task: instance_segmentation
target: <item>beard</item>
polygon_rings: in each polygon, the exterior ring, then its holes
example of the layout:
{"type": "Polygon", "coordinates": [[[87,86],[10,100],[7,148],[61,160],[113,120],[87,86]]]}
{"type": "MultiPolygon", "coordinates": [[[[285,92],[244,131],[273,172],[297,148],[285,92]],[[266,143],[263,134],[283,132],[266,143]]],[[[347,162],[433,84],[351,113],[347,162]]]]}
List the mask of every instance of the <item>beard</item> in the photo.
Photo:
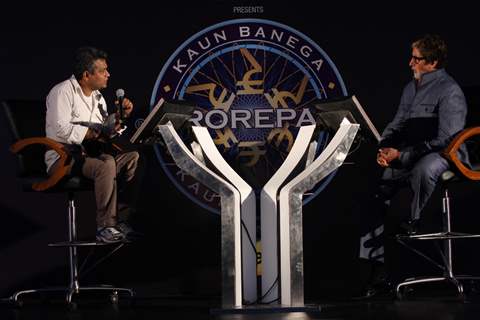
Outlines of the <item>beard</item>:
{"type": "Polygon", "coordinates": [[[420,80],[421,76],[421,73],[419,72],[413,71],[413,78],[416,80],[420,80]]]}

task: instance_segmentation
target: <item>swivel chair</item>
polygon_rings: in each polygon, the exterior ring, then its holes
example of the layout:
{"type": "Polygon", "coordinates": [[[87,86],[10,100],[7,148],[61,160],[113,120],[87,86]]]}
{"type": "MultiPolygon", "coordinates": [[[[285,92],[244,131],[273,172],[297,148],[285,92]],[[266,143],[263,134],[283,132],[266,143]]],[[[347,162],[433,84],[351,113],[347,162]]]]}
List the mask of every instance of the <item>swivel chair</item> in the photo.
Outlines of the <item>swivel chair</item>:
{"type": "Polygon", "coordinates": [[[397,241],[436,266],[443,271],[443,275],[434,277],[427,277],[409,278],[396,285],[396,294],[399,299],[405,298],[405,290],[415,284],[438,282],[446,282],[454,285],[460,298],[465,298],[462,281],[469,280],[473,281],[480,280],[480,277],[455,275],[453,271],[452,240],[459,239],[465,239],[480,238],[480,234],[461,233],[452,231],[451,222],[450,200],[449,187],[453,182],[464,180],[472,180],[476,181],[480,180],[480,164],[472,163],[472,168],[468,168],[458,159],[457,154],[459,147],[471,137],[480,135],[480,127],[473,127],[464,130],[457,135],[443,152],[444,156],[449,160],[453,169],[445,171],[441,176],[440,181],[443,193],[442,202],[442,232],[434,233],[410,235],[397,235],[397,241]],[[413,240],[435,240],[443,243],[443,248],[437,247],[442,258],[441,264],[406,242],[413,240]]]}
{"type": "Polygon", "coordinates": [[[51,139],[45,137],[44,129],[45,110],[44,101],[3,101],[1,105],[14,142],[10,149],[17,157],[18,169],[17,176],[21,181],[23,191],[30,192],[55,193],[66,193],[68,201],[68,241],[49,244],[50,247],[68,247],[68,255],[69,281],[68,286],[25,290],[16,292],[9,298],[14,304],[21,305],[20,296],[33,293],[64,292],[67,305],[73,304],[72,297],[82,291],[101,291],[110,293],[110,298],[113,303],[118,302],[119,293],[128,294],[131,298],[135,295],[132,289],[122,288],[108,285],[92,286],[80,286],[79,281],[81,276],[90,271],[96,266],[122,247],[126,243],[109,244],[111,250],[104,256],[84,271],[87,265],[88,256],[83,262],[82,267],[78,267],[79,259],[77,248],[84,247],[89,247],[93,250],[100,246],[108,246],[104,243],[88,241],[77,241],[77,235],[75,197],[77,191],[93,190],[93,182],[72,173],[76,172],[74,158],[64,145],[51,139]],[[51,175],[47,175],[44,160],[44,154],[47,149],[54,149],[60,156],[59,165],[51,175]]]}

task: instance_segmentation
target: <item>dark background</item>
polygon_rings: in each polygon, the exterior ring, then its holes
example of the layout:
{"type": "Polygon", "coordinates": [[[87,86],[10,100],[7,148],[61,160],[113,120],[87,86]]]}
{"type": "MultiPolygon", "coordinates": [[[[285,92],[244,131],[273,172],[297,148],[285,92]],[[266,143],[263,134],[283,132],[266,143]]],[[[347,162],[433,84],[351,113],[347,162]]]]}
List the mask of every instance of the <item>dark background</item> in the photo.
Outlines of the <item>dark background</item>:
{"type": "MultiPolygon", "coordinates": [[[[380,130],[384,128],[395,112],[403,86],[411,79],[411,72],[408,66],[411,42],[425,33],[439,33],[449,44],[449,64],[447,70],[469,93],[469,97],[478,96],[480,47],[476,11],[457,2],[446,5],[429,5],[415,1],[379,6],[342,3],[336,5],[303,1],[207,1],[190,3],[182,1],[160,2],[156,5],[139,3],[102,5],[95,3],[72,2],[68,4],[11,4],[3,9],[0,24],[0,99],[21,99],[44,100],[51,87],[71,75],[71,61],[76,48],[86,45],[98,47],[108,52],[111,77],[104,95],[111,104],[115,89],[121,87],[137,106],[133,117],[142,117],[146,114],[156,78],[167,59],[188,37],[213,24],[230,19],[253,17],[272,20],[288,25],[310,37],[327,53],[336,65],[350,94],[355,94],[380,130]],[[262,14],[233,14],[233,6],[263,6],[262,14]]],[[[214,296],[220,294],[220,238],[219,217],[198,207],[176,190],[162,171],[152,151],[146,149],[147,173],[142,189],[140,210],[134,222],[137,228],[146,234],[145,239],[121,251],[84,279],[134,286],[143,295],[181,295],[214,296]]],[[[348,160],[355,163],[341,168],[334,179],[324,191],[304,208],[305,284],[307,300],[323,297],[347,297],[357,294],[365,278],[365,271],[356,258],[360,221],[368,212],[358,210],[359,204],[365,202],[379,172],[374,163],[375,146],[366,144],[348,160]]],[[[15,176],[15,160],[8,150],[10,139],[2,117],[0,131],[1,182],[0,206],[0,295],[9,295],[15,290],[35,285],[64,284],[66,277],[65,267],[66,255],[63,250],[47,248],[46,243],[62,240],[66,235],[66,202],[64,196],[22,192],[15,176]]],[[[479,187],[475,184],[456,187],[454,207],[455,225],[471,231],[480,226],[475,208],[479,187]]],[[[411,272],[433,272],[422,261],[395,247],[391,250],[394,276],[400,278],[411,272]]],[[[80,233],[82,237],[93,237],[95,227],[93,195],[86,193],[79,196],[80,233]]],[[[459,242],[459,268],[474,274],[480,264],[474,253],[478,242],[459,242]]],[[[439,216],[440,200],[436,191],[425,215],[426,221],[436,221],[439,216]]],[[[408,211],[408,192],[396,197],[392,216],[400,216],[408,211]]]]}

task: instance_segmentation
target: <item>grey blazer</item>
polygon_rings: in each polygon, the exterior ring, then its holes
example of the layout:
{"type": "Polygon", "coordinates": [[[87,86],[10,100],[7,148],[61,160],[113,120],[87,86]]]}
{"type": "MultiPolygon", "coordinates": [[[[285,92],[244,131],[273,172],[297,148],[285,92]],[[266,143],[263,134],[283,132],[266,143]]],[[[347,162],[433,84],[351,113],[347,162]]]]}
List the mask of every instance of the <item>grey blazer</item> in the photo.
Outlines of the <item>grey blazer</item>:
{"type": "MultiPolygon", "coordinates": [[[[403,91],[399,107],[393,120],[387,126],[383,132],[379,147],[395,147],[402,153],[396,164],[400,167],[410,167],[423,156],[428,153],[440,151],[445,148],[454,136],[465,127],[467,104],[463,93],[460,87],[452,77],[448,75],[445,69],[439,69],[423,75],[419,85],[413,80],[407,84],[403,91]]],[[[468,164],[468,155],[464,145],[459,152],[460,160],[468,164]]]]}

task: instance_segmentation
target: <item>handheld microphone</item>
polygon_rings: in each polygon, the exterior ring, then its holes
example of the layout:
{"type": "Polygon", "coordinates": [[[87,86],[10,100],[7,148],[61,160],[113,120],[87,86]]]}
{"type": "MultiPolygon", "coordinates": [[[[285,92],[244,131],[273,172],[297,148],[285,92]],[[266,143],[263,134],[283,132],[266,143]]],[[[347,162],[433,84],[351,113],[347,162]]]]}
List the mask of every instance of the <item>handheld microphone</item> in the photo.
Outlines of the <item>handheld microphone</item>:
{"type": "Polygon", "coordinates": [[[123,89],[117,89],[116,92],[116,96],[118,100],[118,104],[120,120],[121,124],[124,120],[124,116],[123,103],[125,92],[123,89]]]}

